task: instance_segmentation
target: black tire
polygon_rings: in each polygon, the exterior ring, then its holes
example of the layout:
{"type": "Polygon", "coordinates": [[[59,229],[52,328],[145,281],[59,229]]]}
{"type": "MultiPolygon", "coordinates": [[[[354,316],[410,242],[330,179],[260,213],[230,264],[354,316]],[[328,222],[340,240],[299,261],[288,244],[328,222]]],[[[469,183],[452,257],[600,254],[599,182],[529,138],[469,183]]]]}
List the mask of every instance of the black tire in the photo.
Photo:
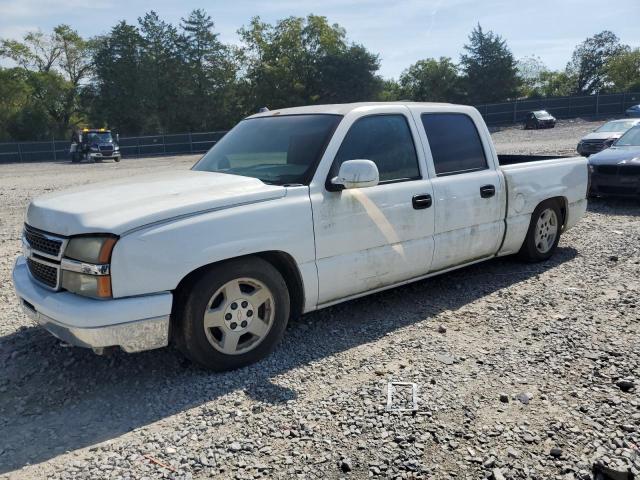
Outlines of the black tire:
{"type": "Polygon", "coordinates": [[[290,314],[290,298],[285,281],[279,271],[269,262],[257,257],[247,257],[240,259],[227,261],[211,266],[190,282],[176,296],[174,336],[179,349],[192,361],[214,371],[225,371],[240,368],[256,362],[269,355],[276,347],[283,337],[290,314]],[[214,332],[205,332],[204,320],[205,310],[209,308],[214,295],[229,282],[247,278],[254,279],[265,285],[272,295],[274,305],[271,326],[260,342],[245,353],[226,354],[216,349],[207,337],[214,332]]]}
{"type": "Polygon", "coordinates": [[[563,222],[561,211],[557,201],[553,200],[547,200],[538,205],[532,214],[529,227],[523,244],[518,254],[521,259],[530,262],[538,262],[547,260],[552,256],[556,249],[560,238],[563,222]],[[555,231],[555,237],[549,249],[545,250],[536,245],[536,230],[540,217],[550,209],[555,215],[556,220],[555,231]]]}
{"type": "Polygon", "coordinates": [[[115,157],[114,159],[116,163],[119,163],[121,159],[120,157],[115,157]]]}

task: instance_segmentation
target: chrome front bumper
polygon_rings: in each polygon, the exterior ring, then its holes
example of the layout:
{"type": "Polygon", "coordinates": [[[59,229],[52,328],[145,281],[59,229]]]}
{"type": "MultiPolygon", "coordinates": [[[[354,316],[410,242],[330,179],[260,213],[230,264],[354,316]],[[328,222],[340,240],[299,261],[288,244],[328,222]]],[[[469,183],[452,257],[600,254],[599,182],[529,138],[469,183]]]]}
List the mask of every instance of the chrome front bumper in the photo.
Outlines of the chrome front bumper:
{"type": "Polygon", "coordinates": [[[53,292],[38,285],[30,276],[24,257],[19,257],[16,262],[13,273],[14,286],[20,302],[26,314],[56,337],[65,342],[76,346],[92,348],[98,350],[105,347],[119,346],[125,351],[130,353],[164,347],[168,344],[172,295],[167,292],[155,295],[108,300],[96,300],[65,292],[53,292]]]}
{"type": "Polygon", "coordinates": [[[114,346],[118,346],[128,353],[143,351],[168,346],[168,332],[169,316],[146,319],[138,321],[102,327],[84,328],[72,327],[61,323],[39,312],[30,304],[22,299],[23,312],[34,320],[53,335],[64,342],[75,346],[96,349],[114,346]]]}

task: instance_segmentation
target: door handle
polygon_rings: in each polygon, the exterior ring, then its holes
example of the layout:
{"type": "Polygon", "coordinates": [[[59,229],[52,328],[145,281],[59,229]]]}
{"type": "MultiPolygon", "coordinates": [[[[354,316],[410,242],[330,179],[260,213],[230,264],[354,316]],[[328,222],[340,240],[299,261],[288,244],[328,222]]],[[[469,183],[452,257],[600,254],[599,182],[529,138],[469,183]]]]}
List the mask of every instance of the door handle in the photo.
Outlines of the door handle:
{"type": "Polygon", "coordinates": [[[432,204],[432,199],[431,195],[427,194],[419,194],[412,197],[412,205],[414,209],[424,209],[429,208],[432,204]]]}
{"type": "Polygon", "coordinates": [[[494,196],[495,194],[495,186],[493,185],[485,185],[480,187],[480,196],[483,198],[489,198],[494,196]]]}

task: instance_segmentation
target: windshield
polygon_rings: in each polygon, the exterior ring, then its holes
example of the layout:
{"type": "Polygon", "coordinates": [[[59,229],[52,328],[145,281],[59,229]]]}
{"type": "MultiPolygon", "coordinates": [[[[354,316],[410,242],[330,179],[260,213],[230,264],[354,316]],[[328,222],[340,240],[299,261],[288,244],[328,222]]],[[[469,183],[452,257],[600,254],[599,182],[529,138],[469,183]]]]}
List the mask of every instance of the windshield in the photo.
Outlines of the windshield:
{"type": "Polygon", "coordinates": [[[619,138],[615,144],[617,146],[640,146],[640,126],[636,126],[626,132],[623,136],[619,138]]]}
{"type": "Polygon", "coordinates": [[[533,112],[536,117],[538,118],[542,118],[550,116],[550,115],[547,111],[543,110],[541,111],[537,111],[533,112]]]}
{"type": "Polygon", "coordinates": [[[309,115],[271,116],[243,120],[237,125],[209,150],[193,168],[195,170],[226,173],[257,178],[268,184],[304,184],[308,182],[330,136],[342,117],[337,115],[311,114],[309,115]]]}
{"type": "Polygon", "coordinates": [[[622,120],[620,121],[612,121],[606,123],[595,131],[598,132],[623,132],[634,126],[636,122],[632,120],[622,120]]]}
{"type": "Polygon", "coordinates": [[[102,132],[98,133],[94,132],[88,132],[87,135],[87,143],[109,143],[113,142],[113,140],[110,132],[102,132]]]}

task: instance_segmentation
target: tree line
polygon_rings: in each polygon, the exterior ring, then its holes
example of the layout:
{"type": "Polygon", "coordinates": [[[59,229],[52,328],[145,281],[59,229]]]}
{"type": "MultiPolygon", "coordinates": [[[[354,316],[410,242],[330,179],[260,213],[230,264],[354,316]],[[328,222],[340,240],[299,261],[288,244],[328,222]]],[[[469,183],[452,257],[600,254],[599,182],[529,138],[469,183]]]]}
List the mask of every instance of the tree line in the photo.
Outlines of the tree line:
{"type": "Polygon", "coordinates": [[[376,100],[442,101],[473,104],[505,101],[520,98],[640,90],[640,49],[623,45],[614,33],[605,30],[577,45],[564,71],[549,70],[538,56],[515,59],[504,38],[477,25],[471,33],[458,61],[447,57],[421,59],[404,70],[398,79],[385,80],[379,75],[380,57],[362,45],[349,40],[345,29],[321,16],[291,17],[269,24],[256,17],[239,30],[240,45],[222,44],[212,19],[203,9],[195,9],[176,26],[163,20],[152,10],[132,24],[122,20],[105,35],[84,39],[69,25],[61,25],[48,32],[28,32],[21,41],[0,38],[0,57],[11,60],[12,67],[0,68],[0,141],[63,138],[78,126],[110,127],[126,135],[206,131],[230,128],[236,121],[264,106],[272,109],[299,105],[376,100]]]}

